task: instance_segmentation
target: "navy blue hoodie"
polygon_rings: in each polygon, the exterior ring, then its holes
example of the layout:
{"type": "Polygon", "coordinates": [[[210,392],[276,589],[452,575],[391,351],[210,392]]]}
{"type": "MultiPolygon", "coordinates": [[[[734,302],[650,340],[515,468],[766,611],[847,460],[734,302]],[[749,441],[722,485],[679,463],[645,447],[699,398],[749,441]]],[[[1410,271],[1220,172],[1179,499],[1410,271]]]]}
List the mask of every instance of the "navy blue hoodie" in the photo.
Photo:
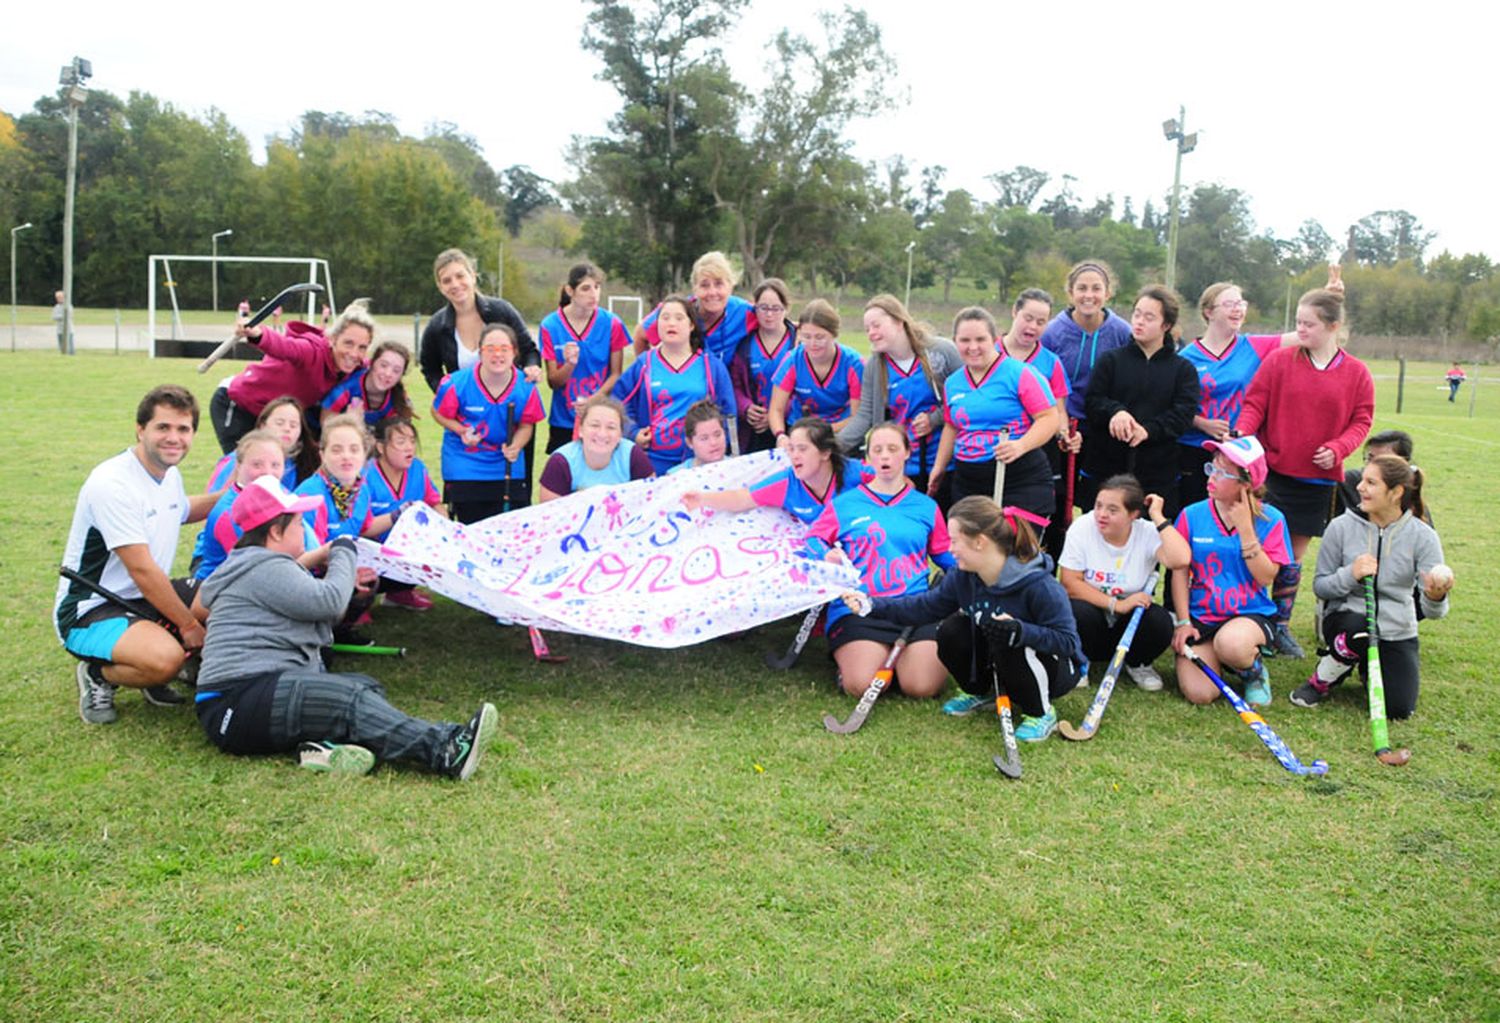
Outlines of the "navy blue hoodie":
{"type": "Polygon", "coordinates": [[[1098,330],[1086,334],[1072,318],[1070,310],[1064,310],[1054,317],[1041,336],[1040,343],[1059,358],[1067,375],[1071,392],[1066,399],[1066,410],[1070,418],[1085,420],[1085,398],[1094,365],[1100,356],[1111,350],[1132,342],[1131,325],[1112,311],[1106,309],[1104,321],[1098,330]]]}
{"type": "Polygon", "coordinates": [[[1071,606],[1062,585],[1045,570],[1046,557],[1038,557],[1027,563],[1009,556],[995,585],[988,588],[977,574],[965,571],[949,571],[935,590],[910,596],[873,598],[872,615],[903,625],[919,625],[939,621],[959,610],[974,623],[986,615],[1007,613],[1021,624],[1022,646],[1080,663],[1085,660],[1071,606]]]}

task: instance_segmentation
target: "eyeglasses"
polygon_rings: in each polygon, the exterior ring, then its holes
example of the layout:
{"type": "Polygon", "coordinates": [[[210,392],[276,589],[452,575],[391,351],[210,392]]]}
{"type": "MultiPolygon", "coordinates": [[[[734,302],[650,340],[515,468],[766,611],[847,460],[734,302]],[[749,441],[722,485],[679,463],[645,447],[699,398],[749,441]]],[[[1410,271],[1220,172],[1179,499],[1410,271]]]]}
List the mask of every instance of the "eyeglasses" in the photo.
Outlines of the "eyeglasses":
{"type": "Polygon", "coordinates": [[[1241,482],[1247,482],[1244,478],[1237,473],[1225,470],[1219,467],[1214,462],[1204,462],[1203,467],[1204,475],[1212,479],[1219,478],[1241,482]]]}
{"type": "Polygon", "coordinates": [[[1225,300],[1217,303],[1218,307],[1230,311],[1247,308],[1248,302],[1244,300],[1225,300]]]}
{"type": "Polygon", "coordinates": [[[755,307],[757,312],[769,314],[785,313],[786,307],[781,305],[759,304],[755,307]]]}

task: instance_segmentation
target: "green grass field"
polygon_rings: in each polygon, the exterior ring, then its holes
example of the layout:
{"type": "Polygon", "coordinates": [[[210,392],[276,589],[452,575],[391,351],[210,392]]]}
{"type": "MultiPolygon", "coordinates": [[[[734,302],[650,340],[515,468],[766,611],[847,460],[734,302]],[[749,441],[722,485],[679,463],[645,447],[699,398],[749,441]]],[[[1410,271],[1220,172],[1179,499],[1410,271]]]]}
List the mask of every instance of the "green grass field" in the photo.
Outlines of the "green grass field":
{"type": "MultiPolygon", "coordinates": [[[[346,781],[299,771],[288,758],[232,759],[212,749],[189,712],[153,709],[122,693],[118,725],[88,728],[78,720],[72,665],[49,625],[55,574],[78,486],[91,466],[129,444],[134,403],[155,382],[185,382],[206,402],[217,376],[196,377],[189,361],[30,352],[5,358],[0,404],[20,443],[6,459],[13,498],[1,509],[7,650],[0,691],[0,1019],[57,1020],[1492,1020],[1500,1018],[1500,715],[1496,531],[1500,410],[1481,393],[1478,419],[1436,389],[1441,366],[1411,366],[1404,416],[1394,415],[1394,367],[1380,364],[1378,426],[1411,430],[1457,585],[1449,618],[1424,625],[1424,688],[1418,717],[1391,730],[1415,755],[1404,770],[1374,761],[1359,687],[1310,712],[1285,701],[1312,663],[1271,662],[1277,698],[1266,717],[1303,759],[1328,758],[1326,780],[1292,778],[1229,709],[1121,686],[1094,741],[1023,748],[1026,778],[1008,783],[989,764],[1000,743],[994,718],[943,719],[934,703],[884,699],[857,736],[825,734],[821,714],[848,711],[817,640],[796,670],[774,675],[759,658],[789,641],[792,622],[707,648],[663,652],[553,636],[568,665],[535,665],[520,628],[501,628],[446,600],[427,616],[377,609],[375,635],[413,650],[408,660],[342,664],[381,676],[398,706],[424,716],[462,720],[484,699],[499,705],[502,735],[473,782],[462,786],[398,767],[346,781]]],[[[218,453],[206,425],[184,470],[191,486],[202,482],[218,453]]],[[[1061,701],[1063,717],[1078,721],[1090,696],[1082,690],[1061,701]]],[[[1296,627],[1310,646],[1312,600],[1303,598],[1296,627]]],[[[437,462],[437,439],[427,419],[427,461],[437,462]]]]}

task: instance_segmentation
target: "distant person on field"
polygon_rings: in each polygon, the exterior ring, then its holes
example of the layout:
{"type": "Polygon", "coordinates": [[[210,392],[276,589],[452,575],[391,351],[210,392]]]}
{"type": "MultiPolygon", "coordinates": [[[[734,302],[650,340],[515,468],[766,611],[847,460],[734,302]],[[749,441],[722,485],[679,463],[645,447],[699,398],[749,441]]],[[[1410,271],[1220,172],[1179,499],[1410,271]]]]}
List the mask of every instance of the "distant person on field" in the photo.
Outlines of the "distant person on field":
{"type": "Polygon", "coordinates": [[[218,491],[188,498],[178,467],[191,448],[199,418],[198,404],[190,392],[175,385],[162,385],[147,393],[136,408],[136,444],[95,467],[80,490],[62,564],[140,607],[131,611],[92,593],[85,585],[63,578],[58,585],[54,611],[55,628],[67,651],[79,659],[76,672],[80,713],[86,724],[109,724],[118,719],[113,697],[120,685],[139,689],[148,702],[162,707],[185,702],[167,683],[177,674],[189,654],[203,646],[204,628],[193,606],[197,582],[169,577],[182,523],[202,521],[220,495],[218,491]]]}
{"type": "Polygon", "coordinates": [[[1449,392],[1448,402],[1455,402],[1459,388],[1466,378],[1465,372],[1457,361],[1454,361],[1446,376],[1449,392]]]}
{"type": "Polygon", "coordinates": [[[61,353],[66,353],[67,347],[64,331],[64,322],[66,318],[67,308],[65,301],[65,292],[60,290],[54,293],[55,303],[51,313],[51,317],[55,324],[58,347],[61,353]]]}

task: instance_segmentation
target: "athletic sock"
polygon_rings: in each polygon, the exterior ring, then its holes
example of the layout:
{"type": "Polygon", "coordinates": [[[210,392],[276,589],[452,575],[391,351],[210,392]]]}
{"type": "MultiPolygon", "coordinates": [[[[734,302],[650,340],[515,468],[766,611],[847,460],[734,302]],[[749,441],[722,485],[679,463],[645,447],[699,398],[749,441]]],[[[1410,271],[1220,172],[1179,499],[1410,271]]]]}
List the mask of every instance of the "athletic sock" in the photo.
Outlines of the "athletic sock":
{"type": "Polygon", "coordinates": [[[1272,595],[1276,608],[1276,621],[1284,626],[1290,622],[1297,593],[1302,575],[1302,567],[1300,563],[1292,562],[1280,568],[1272,584],[1272,595]]]}
{"type": "Polygon", "coordinates": [[[1325,655],[1319,660],[1314,676],[1308,681],[1321,692],[1325,692],[1333,685],[1341,682],[1351,669],[1349,665],[1345,664],[1332,655],[1325,655]]]}

